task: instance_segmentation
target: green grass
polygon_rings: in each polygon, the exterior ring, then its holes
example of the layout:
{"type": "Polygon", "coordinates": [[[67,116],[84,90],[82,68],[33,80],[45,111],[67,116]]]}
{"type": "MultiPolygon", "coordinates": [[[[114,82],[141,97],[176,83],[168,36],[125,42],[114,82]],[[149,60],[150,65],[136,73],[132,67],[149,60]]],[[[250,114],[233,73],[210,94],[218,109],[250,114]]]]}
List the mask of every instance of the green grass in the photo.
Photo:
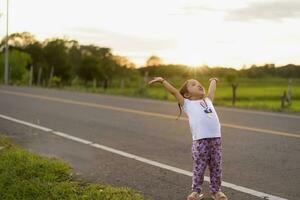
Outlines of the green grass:
{"type": "MultiPolygon", "coordinates": [[[[281,110],[281,102],[280,98],[282,95],[284,90],[287,90],[287,87],[283,86],[279,86],[261,85],[256,86],[254,85],[240,84],[237,90],[237,99],[235,107],[246,108],[250,108],[254,109],[265,110],[291,112],[300,112],[300,86],[296,86],[292,87],[292,105],[281,110]]],[[[63,89],[74,91],[78,91],[116,95],[144,98],[156,99],[172,101],[176,101],[174,97],[170,94],[165,91],[165,89],[157,85],[158,86],[146,87],[143,93],[139,93],[137,88],[126,88],[122,89],[118,88],[109,88],[105,91],[101,88],[94,89],[81,87],[82,88],[64,87],[63,89]]],[[[232,91],[231,87],[224,83],[218,85],[216,91],[214,104],[220,106],[227,106],[232,107],[231,99],[232,91]]],[[[204,84],[207,92],[208,86],[204,84]]]]}
{"type": "MultiPolygon", "coordinates": [[[[268,110],[282,112],[291,112],[296,113],[300,112],[300,101],[294,101],[291,107],[287,107],[283,109],[281,109],[281,106],[279,101],[275,100],[263,100],[255,101],[239,100],[241,101],[237,101],[235,107],[242,108],[254,108],[258,110],[268,110]]],[[[228,101],[217,101],[216,105],[219,106],[221,106],[232,107],[232,103],[228,101]]]]}
{"type": "Polygon", "coordinates": [[[6,147],[0,151],[0,200],[18,200],[16,199],[29,200],[58,200],[70,199],[79,200],[127,200],[141,200],[145,198],[138,192],[128,188],[116,188],[108,185],[87,183],[80,181],[73,180],[72,175],[71,176],[72,170],[68,163],[54,158],[43,157],[27,151],[16,145],[11,143],[7,138],[0,136],[0,146],[6,147]]]}
{"type": "MultiPolygon", "coordinates": [[[[237,96],[236,107],[247,108],[254,108],[254,109],[290,112],[300,112],[300,80],[293,80],[292,89],[292,105],[281,110],[281,101],[280,99],[285,89],[287,92],[287,80],[283,79],[274,79],[270,78],[266,80],[264,79],[258,79],[254,80],[250,79],[245,79],[241,80],[239,86],[237,90],[237,96]]],[[[119,88],[110,88],[105,91],[101,88],[94,92],[101,93],[119,95],[140,97],[144,98],[161,99],[166,99],[170,101],[175,101],[175,98],[171,94],[167,93],[163,87],[158,84],[153,86],[145,88],[144,93],[140,94],[137,88],[125,88],[122,90],[119,88]]],[[[232,92],[230,85],[225,81],[221,81],[217,86],[215,97],[215,104],[221,106],[232,106],[231,100],[232,92]]],[[[203,82],[207,93],[208,86],[208,82],[203,82]]],[[[179,84],[176,84],[175,87],[179,89],[179,84]]]]}
{"type": "MultiPolygon", "coordinates": [[[[281,101],[280,99],[284,91],[287,91],[288,79],[280,78],[272,77],[274,78],[259,78],[255,79],[243,78],[239,79],[239,86],[237,90],[237,96],[236,107],[275,111],[286,112],[300,112],[300,79],[292,79],[292,105],[281,110],[281,101]]],[[[122,89],[119,87],[120,83],[116,79],[111,87],[106,90],[100,87],[95,88],[91,87],[86,87],[78,85],[66,86],[58,89],[95,93],[99,93],[113,95],[117,95],[134,97],[166,100],[171,101],[175,101],[175,98],[171,94],[167,93],[163,87],[159,84],[155,84],[152,86],[145,86],[144,90],[140,90],[138,85],[133,87],[126,87],[122,89]]],[[[214,103],[219,106],[232,106],[231,102],[232,90],[230,85],[225,80],[221,79],[217,86],[214,103]]],[[[178,79],[170,80],[170,82],[178,89],[183,82],[178,80],[178,79]]],[[[208,78],[199,80],[206,89],[206,93],[209,86],[208,78]]]]}

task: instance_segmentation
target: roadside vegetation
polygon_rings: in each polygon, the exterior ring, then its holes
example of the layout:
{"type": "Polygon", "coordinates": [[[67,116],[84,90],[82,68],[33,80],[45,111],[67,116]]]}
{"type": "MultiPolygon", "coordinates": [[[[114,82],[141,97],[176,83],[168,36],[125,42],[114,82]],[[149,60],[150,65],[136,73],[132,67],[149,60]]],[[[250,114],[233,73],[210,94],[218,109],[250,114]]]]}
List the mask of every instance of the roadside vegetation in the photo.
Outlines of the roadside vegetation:
{"type": "Polygon", "coordinates": [[[76,200],[140,200],[147,199],[138,192],[132,189],[126,188],[118,188],[102,184],[89,183],[77,180],[72,177],[72,169],[69,164],[64,161],[54,158],[44,157],[28,151],[13,143],[7,138],[0,135],[0,199],[3,200],[58,200],[76,200]]]}
{"type": "MultiPolygon", "coordinates": [[[[270,62],[260,66],[253,65],[244,67],[238,70],[233,67],[229,68],[218,66],[211,67],[204,65],[195,67],[179,64],[164,64],[161,58],[154,55],[149,57],[145,62],[145,66],[137,66],[125,57],[114,54],[110,48],[93,45],[83,45],[75,40],[64,38],[50,38],[43,41],[39,41],[30,33],[26,32],[9,34],[8,41],[10,51],[9,56],[9,80],[7,84],[21,86],[55,88],[76,91],[90,92],[146,98],[159,99],[174,101],[173,97],[166,93],[162,87],[147,87],[147,81],[152,77],[157,76],[161,76],[165,78],[178,88],[186,80],[192,78],[199,80],[208,90],[208,81],[210,77],[218,77],[220,80],[217,87],[215,101],[215,105],[224,106],[250,108],[286,112],[300,112],[300,65],[290,64],[283,66],[276,66],[270,62]]],[[[0,56],[0,83],[4,83],[3,79],[4,65],[4,56],[0,56]]],[[[4,53],[6,38],[3,38],[0,44],[0,52],[4,53]]]]}

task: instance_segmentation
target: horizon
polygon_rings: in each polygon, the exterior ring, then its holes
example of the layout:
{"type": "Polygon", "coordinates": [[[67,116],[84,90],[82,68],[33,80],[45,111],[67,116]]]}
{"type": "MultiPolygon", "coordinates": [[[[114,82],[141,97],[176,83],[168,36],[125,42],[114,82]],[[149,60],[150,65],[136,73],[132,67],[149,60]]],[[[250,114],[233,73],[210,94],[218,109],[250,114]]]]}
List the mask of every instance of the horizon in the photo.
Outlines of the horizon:
{"type": "MultiPolygon", "coordinates": [[[[15,0],[10,2],[9,17],[9,34],[17,32],[30,32],[40,41],[52,37],[75,39],[81,44],[93,44],[98,46],[111,48],[113,54],[127,57],[138,68],[145,65],[147,59],[153,55],[160,57],[165,64],[180,64],[190,66],[199,66],[204,65],[240,69],[254,65],[261,66],[267,64],[275,64],[275,66],[281,66],[300,63],[299,49],[300,39],[300,2],[293,0],[286,2],[279,0],[272,0],[261,2],[254,0],[229,0],[225,3],[221,3],[215,0],[205,1],[184,0],[162,1],[155,0],[150,2],[138,0],[123,1],[113,0],[109,2],[88,0],[84,2],[63,2],[55,0],[39,2],[32,0],[25,1],[15,0]]],[[[5,37],[6,29],[6,1],[0,0],[0,11],[1,15],[0,20],[0,38],[5,37]]]]}

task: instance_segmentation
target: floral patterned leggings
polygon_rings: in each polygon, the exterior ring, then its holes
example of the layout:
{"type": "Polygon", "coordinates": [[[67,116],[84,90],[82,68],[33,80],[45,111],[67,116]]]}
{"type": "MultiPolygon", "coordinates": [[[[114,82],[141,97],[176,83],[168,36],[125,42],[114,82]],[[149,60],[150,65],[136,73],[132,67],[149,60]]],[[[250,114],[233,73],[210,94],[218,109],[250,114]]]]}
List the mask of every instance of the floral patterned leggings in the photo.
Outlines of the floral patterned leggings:
{"type": "Polygon", "coordinates": [[[216,138],[206,138],[198,140],[193,141],[192,147],[193,167],[192,190],[194,192],[200,193],[202,189],[202,185],[203,183],[205,170],[208,164],[210,173],[210,192],[213,193],[220,191],[221,187],[222,171],[221,166],[222,158],[221,153],[222,155],[221,148],[221,138],[220,137],[216,138]]]}

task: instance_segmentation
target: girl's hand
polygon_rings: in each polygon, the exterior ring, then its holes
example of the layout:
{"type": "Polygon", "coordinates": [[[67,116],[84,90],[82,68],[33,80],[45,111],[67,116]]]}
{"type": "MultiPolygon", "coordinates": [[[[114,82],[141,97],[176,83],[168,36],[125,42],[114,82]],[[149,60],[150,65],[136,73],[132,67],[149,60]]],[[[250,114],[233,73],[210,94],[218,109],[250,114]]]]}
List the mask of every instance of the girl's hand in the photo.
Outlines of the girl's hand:
{"type": "Polygon", "coordinates": [[[214,77],[215,78],[210,78],[209,81],[210,83],[212,80],[216,80],[214,81],[219,82],[219,79],[214,77]]]}
{"type": "Polygon", "coordinates": [[[150,85],[156,82],[163,82],[164,80],[164,78],[160,77],[152,77],[154,78],[147,83],[150,85]]]}

